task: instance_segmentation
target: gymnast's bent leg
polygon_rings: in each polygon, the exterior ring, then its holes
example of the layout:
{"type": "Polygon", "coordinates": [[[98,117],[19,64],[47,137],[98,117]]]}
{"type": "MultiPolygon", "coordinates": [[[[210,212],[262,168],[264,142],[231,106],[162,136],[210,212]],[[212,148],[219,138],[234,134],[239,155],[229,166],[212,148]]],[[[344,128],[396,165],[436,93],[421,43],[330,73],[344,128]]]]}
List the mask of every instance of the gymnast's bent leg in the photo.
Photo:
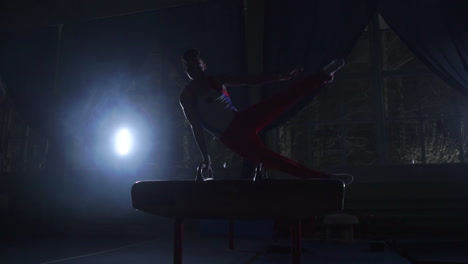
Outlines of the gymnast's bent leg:
{"type": "Polygon", "coordinates": [[[319,90],[322,86],[333,79],[333,73],[343,66],[343,61],[335,61],[330,64],[333,68],[325,69],[318,73],[310,76],[301,81],[295,83],[284,90],[249,108],[237,114],[232,123],[220,139],[224,144],[235,152],[255,162],[262,163],[266,167],[282,171],[301,178],[319,178],[330,177],[331,175],[323,172],[315,171],[270,150],[263,144],[257,134],[281,114],[302,98],[313,94],[319,90]]]}
{"type": "Polygon", "coordinates": [[[255,162],[263,163],[265,167],[280,170],[298,177],[327,177],[326,173],[311,170],[300,164],[276,153],[266,148],[258,136],[257,133],[283,113],[299,100],[304,97],[312,94],[329,81],[333,77],[321,71],[293,84],[282,91],[243,111],[237,114],[235,118],[229,127],[220,139],[224,144],[235,152],[255,162]]]}

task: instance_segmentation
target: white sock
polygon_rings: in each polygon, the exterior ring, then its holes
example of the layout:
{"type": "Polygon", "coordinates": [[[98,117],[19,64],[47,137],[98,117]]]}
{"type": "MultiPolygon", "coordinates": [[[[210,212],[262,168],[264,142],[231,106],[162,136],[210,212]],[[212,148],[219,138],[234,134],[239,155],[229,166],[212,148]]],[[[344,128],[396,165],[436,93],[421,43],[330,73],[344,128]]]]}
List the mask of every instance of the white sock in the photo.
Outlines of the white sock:
{"type": "Polygon", "coordinates": [[[345,65],[345,63],[344,59],[340,58],[341,59],[336,59],[331,62],[326,66],[323,68],[323,72],[328,75],[332,76],[345,65]]]}

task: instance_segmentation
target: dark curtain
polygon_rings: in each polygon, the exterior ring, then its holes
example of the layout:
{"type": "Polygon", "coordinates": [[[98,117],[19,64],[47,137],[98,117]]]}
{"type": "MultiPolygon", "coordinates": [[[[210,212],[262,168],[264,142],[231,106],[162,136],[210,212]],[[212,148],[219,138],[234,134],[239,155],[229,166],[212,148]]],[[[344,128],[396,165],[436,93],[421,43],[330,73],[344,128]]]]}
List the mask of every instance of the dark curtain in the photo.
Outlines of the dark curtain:
{"type": "Polygon", "coordinates": [[[378,9],[384,19],[398,35],[408,46],[415,55],[440,77],[453,87],[466,91],[468,90],[468,1],[462,0],[443,1],[439,0],[382,0],[379,4],[378,9]]]}
{"type": "Polygon", "coordinates": [[[25,121],[32,126],[51,135],[54,130],[48,128],[55,113],[53,105],[55,101],[53,96],[53,92],[55,72],[55,61],[57,37],[57,32],[56,28],[47,28],[43,30],[27,32],[15,32],[1,33],[0,50],[0,74],[3,79],[5,91],[8,97],[8,101],[12,103],[25,121]]]}
{"type": "MultiPolygon", "coordinates": [[[[124,119],[149,127],[148,123],[155,123],[143,136],[154,136],[144,144],[148,148],[156,148],[160,151],[169,150],[171,144],[180,142],[179,131],[183,118],[178,102],[178,96],[186,80],[181,63],[181,56],[185,50],[195,47],[200,49],[208,64],[208,74],[228,73],[237,74],[245,71],[242,2],[237,0],[221,1],[214,0],[146,13],[64,25],[58,52],[57,48],[58,28],[53,28],[31,31],[1,33],[0,56],[0,73],[3,78],[10,99],[27,123],[41,131],[45,136],[57,139],[57,145],[72,140],[82,146],[108,143],[110,135],[107,129],[124,119]],[[156,100],[156,109],[145,109],[139,101],[156,100]],[[54,82],[57,82],[57,94],[53,92],[54,82]],[[56,75],[56,61],[58,65],[56,75]]],[[[237,100],[244,101],[247,97],[246,90],[236,90],[231,92],[237,100]]]]}
{"type": "MultiPolygon", "coordinates": [[[[288,1],[270,0],[267,4],[265,23],[265,42],[264,49],[265,53],[264,68],[266,72],[274,73],[290,70],[297,67],[303,67],[305,70],[304,74],[316,72],[336,58],[345,58],[368,23],[375,9],[373,5],[365,0],[331,0],[327,1],[319,0],[292,0],[288,1]]],[[[301,109],[311,98],[305,98],[268,128],[271,128],[285,121],[301,109]]],[[[263,90],[266,97],[284,87],[288,83],[270,85],[263,90]]]]}

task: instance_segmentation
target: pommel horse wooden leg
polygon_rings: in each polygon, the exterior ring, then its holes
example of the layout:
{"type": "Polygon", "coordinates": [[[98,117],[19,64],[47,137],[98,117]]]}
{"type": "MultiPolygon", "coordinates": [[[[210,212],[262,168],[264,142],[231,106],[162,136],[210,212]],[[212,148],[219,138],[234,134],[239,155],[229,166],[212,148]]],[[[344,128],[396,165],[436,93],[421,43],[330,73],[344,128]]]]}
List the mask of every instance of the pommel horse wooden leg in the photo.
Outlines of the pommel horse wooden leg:
{"type": "Polygon", "coordinates": [[[291,263],[294,264],[301,264],[302,242],[302,241],[301,220],[295,220],[290,224],[291,256],[291,263]]]}
{"type": "Polygon", "coordinates": [[[182,264],[183,248],[183,220],[181,219],[175,219],[174,224],[174,264],[182,264]]]}

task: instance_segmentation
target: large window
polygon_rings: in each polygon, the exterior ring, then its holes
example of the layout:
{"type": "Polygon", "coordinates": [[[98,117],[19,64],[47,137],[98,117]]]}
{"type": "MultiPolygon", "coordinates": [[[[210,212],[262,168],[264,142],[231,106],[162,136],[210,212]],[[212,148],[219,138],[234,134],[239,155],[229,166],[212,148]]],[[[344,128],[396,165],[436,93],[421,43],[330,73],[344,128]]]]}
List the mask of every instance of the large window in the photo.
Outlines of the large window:
{"type": "Polygon", "coordinates": [[[466,108],[468,98],[446,84],[420,61],[388,26],[382,18],[378,17],[373,20],[362,34],[346,60],[347,64],[337,75],[334,82],[326,86],[316,98],[292,119],[269,135],[275,150],[310,167],[321,168],[347,165],[366,166],[381,164],[455,163],[464,162],[468,145],[468,134],[466,130],[466,108]]]}

